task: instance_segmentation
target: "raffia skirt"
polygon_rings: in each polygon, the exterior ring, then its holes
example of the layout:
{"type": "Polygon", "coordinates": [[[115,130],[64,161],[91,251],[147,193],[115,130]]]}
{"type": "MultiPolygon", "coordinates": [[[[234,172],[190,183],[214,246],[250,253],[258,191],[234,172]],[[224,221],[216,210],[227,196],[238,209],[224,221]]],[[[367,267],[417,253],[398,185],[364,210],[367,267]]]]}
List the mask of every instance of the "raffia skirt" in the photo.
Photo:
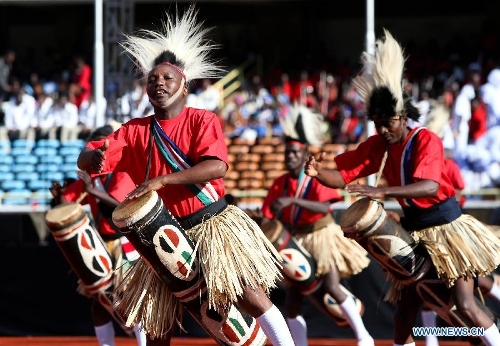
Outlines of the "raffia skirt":
{"type": "MultiPolygon", "coordinates": [[[[270,292],[281,278],[281,257],[258,226],[244,211],[230,204],[223,212],[186,231],[187,236],[195,243],[195,251],[199,257],[199,261],[207,286],[209,307],[214,309],[222,315],[243,295],[245,288],[249,287],[253,289],[260,288],[269,296],[270,292]]],[[[117,307],[121,311],[128,317],[127,324],[140,323],[145,332],[152,338],[162,338],[176,324],[181,325],[181,305],[169,289],[157,276],[142,257],[130,269],[126,274],[127,286],[117,307]]]]}
{"type": "MultiPolygon", "coordinates": [[[[424,244],[431,258],[439,278],[449,287],[453,286],[459,278],[470,278],[488,275],[496,269],[500,263],[500,241],[487,226],[472,216],[464,214],[455,220],[447,224],[415,231],[411,234],[415,240],[424,244]]],[[[389,274],[386,275],[391,282],[391,286],[384,300],[395,302],[400,298],[400,292],[402,285],[389,274]]]]}
{"type": "Polygon", "coordinates": [[[333,219],[326,226],[309,233],[295,233],[294,236],[300,245],[302,245],[313,257],[317,263],[317,276],[321,276],[327,274],[335,265],[338,269],[340,278],[347,278],[360,272],[369,265],[369,259],[366,250],[353,240],[345,237],[339,225],[333,219]]]}

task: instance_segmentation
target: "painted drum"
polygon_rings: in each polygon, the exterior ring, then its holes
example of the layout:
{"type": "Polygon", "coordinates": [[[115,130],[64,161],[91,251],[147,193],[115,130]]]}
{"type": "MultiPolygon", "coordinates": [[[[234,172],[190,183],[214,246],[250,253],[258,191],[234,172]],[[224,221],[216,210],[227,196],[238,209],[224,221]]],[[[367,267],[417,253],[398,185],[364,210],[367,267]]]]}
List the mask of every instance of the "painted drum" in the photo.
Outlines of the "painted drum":
{"type": "Polygon", "coordinates": [[[115,224],[160,278],[168,287],[205,331],[221,345],[234,346],[263,346],[266,342],[266,337],[253,317],[240,311],[235,305],[231,306],[227,313],[223,316],[214,310],[208,308],[207,290],[205,281],[195,251],[195,246],[186,234],[181,225],[166,208],[162,200],[155,191],[151,191],[135,199],[127,200],[118,205],[114,211],[112,217],[115,224]]]}

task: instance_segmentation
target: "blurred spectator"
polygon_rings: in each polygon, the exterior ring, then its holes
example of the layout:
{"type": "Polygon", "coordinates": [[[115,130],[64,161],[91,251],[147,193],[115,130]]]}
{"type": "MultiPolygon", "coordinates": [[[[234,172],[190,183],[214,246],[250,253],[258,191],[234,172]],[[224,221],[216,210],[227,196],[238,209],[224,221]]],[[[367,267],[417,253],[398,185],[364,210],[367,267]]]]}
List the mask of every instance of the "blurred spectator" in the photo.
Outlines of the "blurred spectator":
{"type": "Polygon", "coordinates": [[[36,101],[34,97],[26,93],[19,80],[14,79],[11,86],[12,95],[4,106],[5,120],[5,128],[7,132],[7,137],[12,141],[19,139],[29,139],[33,141],[35,140],[35,133],[33,125],[36,124],[36,101]]]}
{"type": "Polygon", "coordinates": [[[91,66],[87,64],[82,56],[75,56],[73,62],[74,64],[73,69],[73,73],[71,79],[72,82],[69,91],[69,100],[79,108],[84,101],[89,99],[92,94],[92,71],[91,66]]]}
{"type": "Polygon", "coordinates": [[[78,112],[78,108],[76,105],[69,101],[69,95],[66,93],[61,93],[55,103],[53,108],[55,113],[55,124],[58,129],[59,137],[60,141],[63,143],[69,140],[74,140],[78,138],[79,131],[78,122],[79,117],[78,112]]]}
{"type": "Polygon", "coordinates": [[[487,108],[488,122],[488,126],[489,128],[500,124],[500,69],[496,68],[489,73],[487,80],[487,83],[484,84],[481,90],[482,92],[482,98],[487,108]]]}
{"type": "Polygon", "coordinates": [[[197,99],[197,103],[198,107],[196,108],[206,109],[215,113],[218,113],[219,104],[221,99],[221,94],[219,90],[212,83],[211,79],[206,78],[202,80],[200,88],[196,91],[197,99]]]}
{"type": "Polygon", "coordinates": [[[56,128],[56,119],[54,109],[54,98],[49,94],[43,93],[38,96],[38,98],[36,101],[36,119],[35,123],[36,139],[57,139],[56,128]]]}
{"type": "Polygon", "coordinates": [[[12,73],[13,64],[16,58],[16,53],[13,49],[8,49],[2,57],[0,57],[0,102],[7,100],[9,96],[12,91],[12,87],[11,83],[12,73]]]}
{"type": "Polygon", "coordinates": [[[96,128],[96,122],[98,117],[104,118],[107,106],[107,101],[104,97],[101,104],[102,108],[98,113],[97,106],[93,94],[88,100],[84,100],[81,105],[78,111],[78,123],[79,131],[78,138],[83,139],[87,139],[90,135],[96,128]]]}

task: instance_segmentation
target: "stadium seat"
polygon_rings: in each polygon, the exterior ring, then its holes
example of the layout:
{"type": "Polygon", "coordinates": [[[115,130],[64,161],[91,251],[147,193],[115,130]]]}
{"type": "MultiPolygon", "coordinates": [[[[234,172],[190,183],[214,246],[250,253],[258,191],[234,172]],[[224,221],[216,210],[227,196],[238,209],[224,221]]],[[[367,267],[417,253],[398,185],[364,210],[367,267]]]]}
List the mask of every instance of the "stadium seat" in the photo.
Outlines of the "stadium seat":
{"type": "Polygon", "coordinates": [[[59,166],[58,164],[46,163],[36,164],[36,171],[40,173],[52,172],[56,172],[59,171],[59,166]]]}
{"type": "Polygon", "coordinates": [[[64,147],[72,147],[77,148],[81,150],[86,145],[86,141],[85,141],[81,139],[77,139],[75,140],[68,140],[64,142],[61,143],[61,146],[64,147]]]}
{"type": "Polygon", "coordinates": [[[11,165],[13,162],[14,164],[14,159],[11,155],[7,154],[0,154],[0,164],[4,164],[11,165]]]}
{"type": "Polygon", "coordinates": [[[13,147],[11,150],[10,155],[14,156],[30,154],[31,152],[31,148],[25,147],[13,147]]]}
{"type": "Polygon", "coordinates": [[[12,168],[12,165],[10,164],[8,164],[0,163],[0,172],[11,172],[12,168]]]}
{"type": "Polygon", "coordinates": [[[12,172],[16,173],[21,172],[33,172],[36,170],[36,166],[32,164],[26,163],[14,163],[12,166],[12,172]]]}
{"type": "Polygon", "coordinates": [[[63,157],[62,157],[58,155],[52,155],[48,156],[43,156],[39,157],[40,163],[45,164],[59,165],[63,163],[63,157]]]}
{"type": "Polygon", "coordinates": [[[15,190],[24,189],[26,188],[26,184],[24,181],[20,180],[6,180],[1,182],[1,186],[2,190],[7,191],[15,190]]]}
{"type": "Polygon", "coordinates": [[[54,181],[58,181],[62,184],[65,177],[63,172],[57,171],[51,171],[53,172],[48,171],[50,172],[45,172],[41,174],[41,178],[42,180],[46,180],[51,182],[54,181]]]}
{"type": "Polygon", "coordinates": [[[36,203],[45,205],[49,205],[53,197],[49,190],[47,189],[40,189],[33,192],[31,196],[31,203],[36,203]]]}
{"type": "Polygon", "coordinates": [[[38,163],[38,157],[34,155],[30,154],[21,154],[23,155],[18,155],[14,157],[15,164],[29,164],[34,165],[38,163]]]}
{"type": "Polygon", "coordinates": [[[72,179],[78,180],[79,178],[77,174],[76,175],[76,171],[68,171],[64,173],[65,177],[65,179],[71,178],[72,179]]]}
{"type": "Polygon", "coordinates": [[[31,191],[41,190],[46,189],[48,192],[52,184],[52,182],[48,180],[44,180],[38,179],[40,180],[36,180],[28,181],[27,186],[31,191]]]}
{"type": "Polygon", "coordinates": [[[61,145],[60,141],[57,139],[41,139],[37,141],[36,146],[38,148],[54,148],[56,149],[60,147],[61,145]]]}
{"type": "Polygon", "coordinates": [[[76,167],[78,156],[72,155],[68,155],[64,157],[64,163],[67,164],[72,164],[76,167]]]}
{"type": "Polygon", "coordinates": [[[64,147],[59,148],[59,155],[64,156],[75,156],[77,159],[81,151],[81,148],[68,146],[69,147],[62,146],[64,147]]]}
{"type": "Polygon", "coordinates": [[[31,149],[35,147],[36,143],[35,141],[26,139],[19,139],[15,140],[11,143],[12,149],[17,148],[25,148],[31,151],[31,149]]]}
{"type": "Polygon", "coordinates": [[[40,156],[38,157],[47,156],[56,156],[58,153],[58,149],[53,147],[37,147],[31,152],[35,155],[40,156]]]}
{"type": "Polygon", "coordinates": [[[3,181],[14,180],[15,176],[11,171],[1,171],[0,169],[0,181],[3,181]]]}
{"type": "Polygon", "coordinates": [[[40,174],[36,172],[20,172],[16,174],[16,180],[33,181],[39,180],[40,178],[40,174]]]}

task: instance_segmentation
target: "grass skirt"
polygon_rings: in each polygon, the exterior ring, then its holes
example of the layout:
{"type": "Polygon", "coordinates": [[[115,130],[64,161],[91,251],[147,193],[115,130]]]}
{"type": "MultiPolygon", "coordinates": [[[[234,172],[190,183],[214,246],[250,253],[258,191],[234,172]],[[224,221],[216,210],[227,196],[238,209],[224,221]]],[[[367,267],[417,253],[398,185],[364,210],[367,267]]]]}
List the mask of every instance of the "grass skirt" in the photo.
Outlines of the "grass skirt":
{"type": "Polygon", "coordinates": [[[303,246],[313,257],[317,263],[317,276],[321,276],[327,274],[335,265],[338,269],[340,278],[347,278],[360,272],[369,265],[370,260],[365,249],[360,246],[357,242],[346,237],[337,223],[331,222],[326,226],[313,232],[307,233],[299,233],[294,235],[299,244],[303,246]]]}
{"type": "MultiPolygon", "coordinates": [[[[449,287],[453,286],[459,278],[469,278],[488,275],[496,269],[500,263],[500,240],[481,222],[469,215],[463,214],[457,219],[450,223],[419,230],[412,233],[414,239],[424,244],[431,258],[439,278],[449,287]]],[[[402,286],[388,273],[392,286],[385,298],[389,301],[395,301],[399,299],[402,286]]]]}
{"type": "MultiPolygon", "coordinates": [[[[194,242],[199,261],[207,286],[209,306],[214,309],[222,315],[243,295],[245,287],[256,288],[260,286],[268,296],[271,290],[276,287],[276,282],[281,279],[281,257],[255,222],[243,211],[237,207],[229,205],[223,212],[186,231],[187,236],[194,242]]],[[[142,257],[131,268],[126,275],[127,287],[116,307],[128,317],[127,324],[140,323],[145,332],[153,338],[161,338],[176,324],[180,325],[180,313],[182,306],[165,284],[161,281],[142,257]]]]}
{"type": "Polygon", "coordinates": [[[236,206],[229,205],[222,213],[186,231],[188,235],[196,245],[202,269],[208,289],[208,296],[209,306],[220,312],[226,311],[232,303],[236,303],[243,293],[246,286],[253,288],[261,287],[268,296],[271,290],[276,287],[276,281],[281,279],[281,257],[275,248],[267,238],[259,227],[246,213],[236,206]]]}

